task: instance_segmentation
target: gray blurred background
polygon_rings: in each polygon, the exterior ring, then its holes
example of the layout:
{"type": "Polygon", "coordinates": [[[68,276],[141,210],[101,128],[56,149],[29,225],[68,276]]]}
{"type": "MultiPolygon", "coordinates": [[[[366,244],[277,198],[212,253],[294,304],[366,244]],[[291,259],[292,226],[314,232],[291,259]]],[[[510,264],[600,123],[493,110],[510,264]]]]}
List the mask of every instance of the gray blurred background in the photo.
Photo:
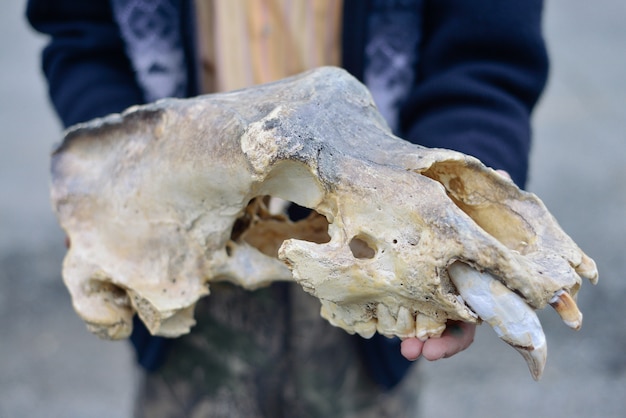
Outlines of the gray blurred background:
{"type": "MultiPolygon", "coordinates": [[[[578,302],[586,317],[581,332],[569,331],[549,309],[540,313],[549,344],[548,363],[542,381],[533,382],[520,355],[499,341],[487,326],[480,327],[474,344],[463,355],[433,363],[421,362],[424,384],[420,395],[424,417],[549,416],[586,417],[622,417],[626,415],[626,102],[626,1],[551,0],[547,2],[545,31],[552,61],[551,79],[534,119],[535,134],[529,189],[540,195],[562,226],[598,264],[601,283],[595,287],[584,283],[578,302]]],[[[60,280],[60,268],[64,251],[62,235],[51,212],[48,197],[48,160],[51,147],[60,137],[60,125],[51,111],[39,67],[39,51],[46,41],[26,26],[21,1],[0,2],[0,272],[0,417],[130,417],[136,374],[127,342],[104,342],[89,334],[79,318],[73,313],[68,295],[60,280]]]]}

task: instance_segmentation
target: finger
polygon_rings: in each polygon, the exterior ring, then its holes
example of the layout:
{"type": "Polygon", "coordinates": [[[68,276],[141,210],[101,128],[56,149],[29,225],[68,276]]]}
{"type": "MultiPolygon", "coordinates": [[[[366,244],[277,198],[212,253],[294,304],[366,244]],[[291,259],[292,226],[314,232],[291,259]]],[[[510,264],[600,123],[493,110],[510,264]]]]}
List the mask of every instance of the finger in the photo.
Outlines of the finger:
{"type": "Polygon", "coordinates": [[[452,356],[465,349],[470,346],[474,339],[475,331],[475,325],[463,322],[451,321],[440,338],[431,338],[426,341],[422,349],[422,355],[427,359],[432,361],[452,356]]]}
{"type": "Polygon", "coordinates": [[[413,361],[417,359],[422,353],[422,347],[424,346],[424,342],[416,338],[409,338],[402,341],[401,346],[401,354],[408,360],[413,361]]]}

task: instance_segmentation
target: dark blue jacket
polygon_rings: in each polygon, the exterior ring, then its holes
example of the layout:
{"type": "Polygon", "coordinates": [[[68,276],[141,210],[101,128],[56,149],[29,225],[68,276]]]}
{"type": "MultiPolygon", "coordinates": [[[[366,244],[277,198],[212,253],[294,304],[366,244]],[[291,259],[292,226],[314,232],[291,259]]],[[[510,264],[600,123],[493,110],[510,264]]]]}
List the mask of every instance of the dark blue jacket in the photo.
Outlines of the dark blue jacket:
{"type": "MultiPolygon", "coordinates": [[[[409,76],[389,79],[386,85],[391,91],[396,81],[401,78],[403,94],[397,105],[396,134],[412,142],[427,146],[454,149],[477,157],[491,167],[508,171],[516,183],[523,187],[527,174],[530,143],[530,114],[546,82],[548,67],[547,55],[541,32],[542,0],[344,0],[342,66],[361,80],[368,81],[368,75],[384,73],[391,58],[379,58],[372,46],[379,35],[388,43],[386,49],[411,50],[409,76]]],[[[48,81],[50,98],[65,127],[121,110],[146,101],[146,92],[127,53],[128,40],[116,17],[115,7],[133,0],[29,0],[27,16],[34,29],[52,36],[43,53],[43,69],[48,81]]],[[[177,32],[187,75],[182,95],[193,96],[199,94],[192,0],[163,0],[177,12],[173,26],[177,32]]],[[[402,377],[409,364],[399,355],[398,342],[377,337],[359,345],[374,376],[384,386],[391,387],[402,377]]],[[[144,327],[137,320],[132,338],[141,364],[148,369],[155,369],[162,360],[166,340],[149,336],[144,327]]]]}

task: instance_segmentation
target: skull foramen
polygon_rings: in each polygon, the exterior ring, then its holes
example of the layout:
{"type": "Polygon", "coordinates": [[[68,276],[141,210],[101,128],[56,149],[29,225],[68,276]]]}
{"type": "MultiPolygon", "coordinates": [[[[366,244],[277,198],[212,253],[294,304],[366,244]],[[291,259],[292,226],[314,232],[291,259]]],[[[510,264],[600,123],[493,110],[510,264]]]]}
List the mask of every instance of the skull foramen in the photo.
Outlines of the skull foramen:
{"type": "Polygon", "coordinates": [[[559,227],[540,200],[471,157],[453,151],[416,146],[392,135],[365,87],[341,69],[321,68],[298,76],[249,89],[188,99],[168,99],[72,127],[52,157],[52,200],[60,222],[72,244],[63,264],[63,276],[77,311],[92,332],[109,339],[128,337],[135,311],[153,334],[175,337],[187,332],[194,323],[193,310],[199,298],[209,294],[209,283],[226,280],[252,290],[276,280],[294,280],[321,301],[321,314],[332,324],[369,338],[376,331],[388,336],[428,338],[440,335],[448,320],[490,323],[501,337],[524,355],[535,378],[539,377],[545,361],[545,339],[534,311],[551,303],[570,327],[579,328],[582,317],[574,301],[582,277],[597,281],[596,266],[559,227]],[[295,222],[270,206],[278,198],[313,210],[308,218],[295,222]]]}

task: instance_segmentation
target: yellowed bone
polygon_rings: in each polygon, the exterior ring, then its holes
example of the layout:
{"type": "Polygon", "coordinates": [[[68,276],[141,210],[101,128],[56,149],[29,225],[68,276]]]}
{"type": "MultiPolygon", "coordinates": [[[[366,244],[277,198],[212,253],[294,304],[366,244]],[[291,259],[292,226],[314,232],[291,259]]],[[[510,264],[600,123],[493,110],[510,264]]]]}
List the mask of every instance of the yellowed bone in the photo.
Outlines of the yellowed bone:
{"type": "Polygon", "coordinates": [[[252,290],[276,280],[295,280],[307,291],[321,300],[322,315],[334,325],[369,338],[376,331],[391,336],[427,338],[441,334],[448,320],[477,322],[479,318],[464,302],[447,274],[447,267],[459,259],[481,271],[488,270],[534,309],[545,307],[560,291],[573,296],[580,288],[581,276],[596,280],[596,266],[561,229],[537,197],[522,190],[474,158],[453,151],[420,147],[393,136],[375,107],[367,89],[342,69],[322,68],[292,78],[246,90],[182,100],[169,99],[72,127],[52,157],[52,202],[57,215],[72,244],[64,262],[63,275],[77,312],[100,337],[123,338],[131,332],[131,316],[136,312],[153,334],[175,336],[188,332],[193,323],[193,307],[199,298],[209,295],[211,282],[230,281],[252,290]],[[268,209],[269,195],[313,210],[309,217],[296,223],[268,209]]]}

